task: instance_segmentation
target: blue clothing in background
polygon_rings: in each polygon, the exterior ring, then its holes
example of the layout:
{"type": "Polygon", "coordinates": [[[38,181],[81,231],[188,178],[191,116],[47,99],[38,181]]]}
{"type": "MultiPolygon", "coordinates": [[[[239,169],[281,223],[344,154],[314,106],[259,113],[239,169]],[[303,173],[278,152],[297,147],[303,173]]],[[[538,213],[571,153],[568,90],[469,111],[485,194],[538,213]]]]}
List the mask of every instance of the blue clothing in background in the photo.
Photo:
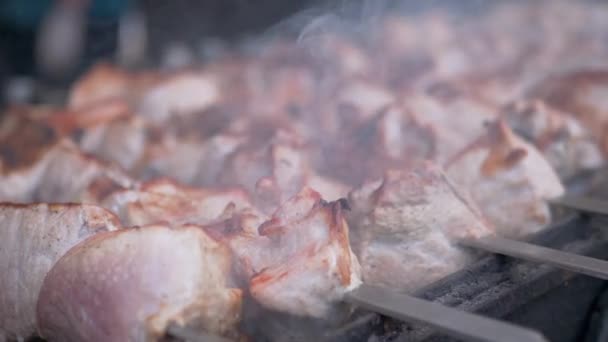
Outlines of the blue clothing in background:
{"type": "MultiPolygon", "coordinates": [[[[30,30],[36,28],[49,10],[55,0],[0,0],[0,21],[6,25],[18,30],[30,30]]],[[[129,8],[131,0],[93,0],[90,7],[89,16],[89,20],[94,21],[100,21],[115,20],[119,18],[121,14],[129,8]]]]}

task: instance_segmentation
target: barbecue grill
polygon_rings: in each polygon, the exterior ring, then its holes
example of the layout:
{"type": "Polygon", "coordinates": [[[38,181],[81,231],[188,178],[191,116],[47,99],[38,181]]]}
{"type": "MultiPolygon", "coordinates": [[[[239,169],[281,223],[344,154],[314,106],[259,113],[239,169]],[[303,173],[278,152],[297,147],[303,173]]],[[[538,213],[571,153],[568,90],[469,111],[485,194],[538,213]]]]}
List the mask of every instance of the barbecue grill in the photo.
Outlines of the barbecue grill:
{"type": "MultiPolygon", "coordinates": [[[[597,271],[607,266],[601,263],[590,265],[593,260],[608,260],[608,200],[608,181],[604,182],[604,169],[579,176],[570,183],[568,195],[553,202],[554,219],[549,227],[527,239],[531,251],[524,251],[526,246],[498,239],[478,245],[463,242],[470,250],[489,250],[484,257],[463,269],[417,291],[406,298],[413,306],[398,310],[403,319],[396,319],[368,309],[374,305],[365,305],[365,300],[373,302],[377,293],[355,294],[354,303],[363,298],[363,308],[356,309],[347,321],[336,322],[322,321],[276,313],[257,307],[249,315],[265,315],[268,319],[255,325],[244,325],[244,329],[255,341],[387,341],[457,341],[471,339],[471,335],[448,331],[447,324],[460,325],[459,330],[473,332],[483,329],[471,320],[445,313],[447,321],[454,318],[454,322],[431,322],[422,309],[416,313],[417,299],[433,303],[524,327],[542,334],[551,342],[589,341],[608,341],[608,283],[604,280],[607,274],[597,271]],[[550,263],[545,262],[547,257],[532,246],[542,246],[592,258],[571,261],[573,266],[564,268],[564,261],[557,258],[550,263]],[[541,253],[535,261],[529,261],[535,253],[541,253]]],[[[244,23],[242,32],[233,24],[216,25],[207,31],[211,35],[224,35],[236,42],[254,33],[264,32],[262,28],[267,28],[271,34],[286,27],[281,18],[300,9],[274,3],[262,6],[260,10],[275,8],[267,16],[268,22],[263,25],[253,19],[244,23]]],[[[141,9],[154,22],[149,31],[157,55],[161,55],[164,48],[174,42],[167,34],[157,41],[153,40],[166,19],[152,1],[143,1],[141,9]]],[[[210,341],[223,339],[200,330],[170,325],[166,340],[210,341]]],[[[17,101],[35,99],[44,102],[61,102],[64,90],[54,82],[47,90],[48,84],[37,81],[34,96],[16,96],[17,101]]],[[[373,6],[359,13],[375,15],[388,8],[418,12],[422,6],[406,1],[399,5],[373,6]]],[[[457,5],[448,1],[440,5],[455,11],[470,12],[484,9],[489,4],[478,1],[467,1],[457,5]]],[[[247,10],[230,11],[230,7],[214,7],[207,7],[234,14],[230,22],[244,21],[247,10]]],[[[191,27],[185,41],[199,43],[191,27]]],[[[188,6],[180,2],[172,11],[188,6]]],[[[116,30],[112,29],[104,34],[117,35],[116,30]]],[[[116,39],[112,37],[110,45],[116,45],[116,39]]],[[[186,53],[193,53],[194,49],[191,45],[186,53]]],[[[442,307],[437,307],[435,313],[442,313],[442,307]]],[[[157,64],[151,61],[139,62],[143,64],[157,64]]],[[[501,333],[509,334],[510,330],[506,328],[501,333]]],[[[190,25],[196,26],[196,21],[190,20],[190,25]]],[[[246,3],[246,7],[251,10],[253,5],[246,3]]]]}
{"type": "MultiPolygon", "coordinates": [[[[507,321],[539,331],[551,341],[601,341],[605,335],[606,281],[559,269],[548,265],[524,261],[499,255],[489,255],[477,262],[437,282],[417,291],[413,296],[461,310],[507,321]]],[[[257,327],[254,333],[269,341],[306,341],[314,339],[332,341],[460,341],[461,339],[446,334],[426,325],[399,321],[369,311],[361,311],[350,321],[342,326],[329,328],[321,322],[304,321],[296,318],[270,315],[274,321],[272,325],[257,327]]],[[[531,243],[601,259],[608,259],[608,244],[603,217],[584,197],[577,202],[572,200],[555,207],[562,214],[548,229],[528,239],[531,243]],[[586,211],[571,208],[586,202],[586,211]]],[[[596,206],[605,206],[607,202],[595,201],[596,206]]],[[[469,326],[465,329],[476,330],[476,326],[469,326]]]]}

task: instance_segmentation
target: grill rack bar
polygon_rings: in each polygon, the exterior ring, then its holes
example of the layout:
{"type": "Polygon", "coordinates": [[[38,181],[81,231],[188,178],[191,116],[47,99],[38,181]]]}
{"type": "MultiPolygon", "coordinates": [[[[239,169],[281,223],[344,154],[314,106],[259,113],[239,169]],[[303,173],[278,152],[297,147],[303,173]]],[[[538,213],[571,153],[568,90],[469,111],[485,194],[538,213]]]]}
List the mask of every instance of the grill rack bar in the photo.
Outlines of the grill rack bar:
{"type": "Polygon", "coordinates": [[[484,342],[509,342],[513,341],[524,342],[546,342],[547,340],[541,333],[531,329],[494,319],[448,307],[441,304],[414,297],[409,295],[401,294],[381,288],[366,285],[362,285],[346,295],[345,300],[351,303],[394,318],[406,321],[411,321],[426,324],[438,330],[467,341],[484,342]]]}
{"type": "Polygon", "coordinates": [[[584,213],[591,214],[595,214],[599,215],[608,216],[608,201],[584,196],[570,196],[566,195],[559,198],[548,201],[553,205],[567,208],[576,210],[584,213]]]}
{"type": "Polygon", "coordinates": [[[489,252],[508,256],[529,261],[542,263],[605,280],[608,280],[608,261],[562,251],[555,249],[540,246],[525,242],[503,238],[498,236],[490,236],[477,239],[463,240],[459,243],[465,246],[483,250],[489,252]]]}

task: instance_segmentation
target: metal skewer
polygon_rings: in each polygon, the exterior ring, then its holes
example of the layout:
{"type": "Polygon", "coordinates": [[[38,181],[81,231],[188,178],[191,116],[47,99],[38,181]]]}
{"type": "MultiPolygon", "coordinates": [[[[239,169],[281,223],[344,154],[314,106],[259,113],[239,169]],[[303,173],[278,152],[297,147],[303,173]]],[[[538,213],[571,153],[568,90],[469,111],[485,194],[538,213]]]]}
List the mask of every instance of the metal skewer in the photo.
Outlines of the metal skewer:
{"type": "Polygon", "coordinates": [[[431,326],[438,330],[468,341],[485,342],[509,342],[513,341],[524,342],[546,342],[545,337],[537,331],[466,312],[403,294],[399,294],[388,290],[367,285],[362,285],[346,295],[345,301],[400,320],[413,321],[431,326]]]}
{"type": "Polygon", "coordinates": [[[182,326],[178,325],[174,323],[170,323],[167,329],[166,334],[175,338],[177,338],[183,341],[192,342],[230,342],[231,340],[218,336],[209,334],[205,332],[182,326]]]}
{"type": "Polygon", "coordinates": [[[608,261],[598,259],[557,250],[528,243],[495,236],[489,236],[477,239],[461,240],[460,244],[494,253],[513,257],[530,261],[549,264],[564,269],[606,280],[608,280],[608,261]]]}
{"type": "Polygon", "coordinates": [[[584,212],[604,215],[608,215],[608,201],[578,196],[562,196],[562,197],[548,201],[555,205],[578,210],[584,212]]]}

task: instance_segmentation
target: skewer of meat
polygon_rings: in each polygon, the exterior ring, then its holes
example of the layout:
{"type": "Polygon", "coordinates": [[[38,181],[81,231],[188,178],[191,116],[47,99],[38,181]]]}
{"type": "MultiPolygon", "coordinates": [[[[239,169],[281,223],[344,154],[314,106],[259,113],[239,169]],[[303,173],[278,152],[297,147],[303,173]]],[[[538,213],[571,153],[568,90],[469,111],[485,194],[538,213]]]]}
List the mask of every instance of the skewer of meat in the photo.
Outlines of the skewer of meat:
{"type": "Polygon", "coordinates": [[[225,241],[231,248],[240,266],[240,275],[248,285],[250,295],[266,308],[299,316],[310,316],[322,318],[334,317],[341,312],[340,301],[353,304],[401,319],[420,321],[472,340],[488,341],[496,339],[496,331],[502,331],[501,339],[508,340],[513,338],[525,341],[544,341],[542,336],[528,330],[455,310],[404,295],[399,295],[391,290],[372,287],[361,283],[359,264],[348,243],[348,229],[344,212],[347,208],[344,201],[324,202],[317,193],[309,189],[303,189],[300,193],[285,203],[267,220],[260,225],[260,214],[244,211],[225,221],[203,227],[212,234],[225,241]],[[450,319],[436,321],[432,314],[439,314],[450,319]],[[468,329],[473,323],[485,328],[478,330],[468,329]]]}
{"type": "Polygon", "coordinates": [[[118,220],[113,214],[101,208],[89,205],[65,204],[38,204],[20,205],[2,203],[0,207],[0,274],[0,340],[23,339],[32,336],[37,330],[36,307],[43,281],[55,263],[72,247],[92,236],[105,231],[114,231],[120,228],[118,220]]]}
{"type": "MultiPolygon", "coordinates": [[[[345,285],[344,280],[351,276],[350,284],[358,277],[357,259],[351,251],[348,242],[348,228],[343,214],[345,202],[341,201],[329,203],[323,201],[315,191],[305,189],[287,202],[269,218],[244,201],[239,201],[238,195],[235,202],[229,203],[219,217],[220,221],[200,227],[218,240],[229,245],[235,258],[235,271],[239,278],[238,283],[247,288],[252,297],[267,308],[303,316],[326,317],[341,312],[338,302],[342,300],[351,301],[365,307],[371,306],[383,313],[388,313],[389,304],[385,303],[378,308],[379,302],[369,303],[371,296],[377,296],[387,291],[358,285],[345,285]],[[360,294],[351,293],[351,288],[361,288],[360,294]]],[[[132,197],[145,212],[155,212],[157,216],[142,216],[142,224],[157,221],[171,216],[175,222],[188,222],[205,223],[209,220],[200,214],[210,214],[219,210],[206,211],[204,205],[191,210],[183,201],[189,197],[195,199],[206,191],[181,188],[165,181],[144,186],[150,193],[141,192],[132,197]],[[154,188],[166,189],[155,194],[168,196],[161,203],[183,204],[158,206],[155,202],[140,201],[145,197],[155,193],[154,188]]],[[[495,322],[484,322],[495,329],[505,329],[507,336],[520,336],[526,340],[535,340],[537,336],[510,326],[494,326],[495,322]]],[[[390,314],[400,318],[421,319],[405,306],[390,314]]],[[[466,331],[452,326],[439,324],[441,328],[459,331],[464,336],[481,336],[479,332],[466,331]]],[[[478,319],[456,311],[447,311],[459,320],[478,319]]],[[[423,301],[422,306],[429,305],[429,310],[443,310],[423,301]]],[[[188,331],[179,328],[176,333],[181,334],[188,331]]],[[[400,300],[413,300],[408,297],[400,300]]]]}
{"type": "Polygon", "coordinates": [[[241,301],[241,290],[231,287],[230,273],[231,261],[229,251],[209,237],[198,226],[174,226],[154,225],[99,234],[75,246],[56,263],[45,278],[40,291],[36,312],[39,331],[42,337],[55,341],[155,341],[164,335],[170,323],[185,325],[219,335],[237,337],[236,325],[240,319],[241,301]]]}

